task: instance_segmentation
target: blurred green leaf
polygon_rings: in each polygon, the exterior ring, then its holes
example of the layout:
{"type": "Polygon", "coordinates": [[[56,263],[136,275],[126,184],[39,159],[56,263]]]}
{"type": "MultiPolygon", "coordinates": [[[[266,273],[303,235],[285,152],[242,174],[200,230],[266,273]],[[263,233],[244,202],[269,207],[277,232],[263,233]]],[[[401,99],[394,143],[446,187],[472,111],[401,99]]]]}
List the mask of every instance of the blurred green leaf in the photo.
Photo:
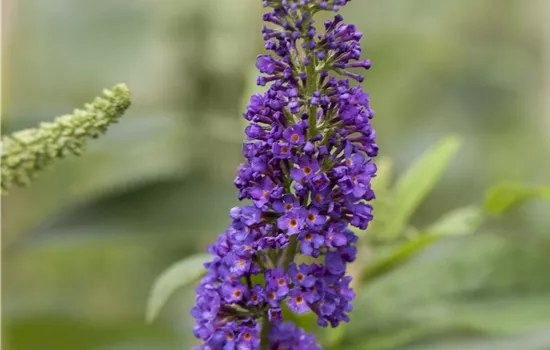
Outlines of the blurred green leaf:
{"type": "Polygon", "coordinates": [[[450,162],[453,155],[457,152],[461,145],[461,139],[455,136],[450,136],[445,138],[425,152],[415,164],[398,179],[393,191],[391,215],[392,219],[382,236],[388,238],[394,238],[400,234],[405,227],[411,215],[425,197],[433,188],[440,178],[450,162]]]}
{"type": "Polygon", "coordinates": [[[550,186],[535,186],[505,181],[495,186],[489,190],[485,200],[484,207],[486,211],[495,214],[501,214],[512,207],[523,203],[531,199],[538,198],[548,201],[550,201],[550,186]]]}
{"type": "Polygon", "coordinates": [[[446,213],[433,224],[424,230],[427,232],[435,233],[445,235],[460,235],[472,233],[474,231],[479,227],[483,220],[483,214],[479,207],[475,206],[466,206],[468,207],[459,208],[446,213]]]}
{"type": "Polygon", "coordinates": [[[393,248],[392,248],[390,252],[369,262],[362,274],[362,279],[367,283],[371,283],[378,278],[384,275],[390,271],[402,265],[425,247],[443,236],[439,234],[424,234],[416,237],[407,242],[399,244],[393,248]]]}
{"type": "Polygon", "coordinates": [[[478,207],[471,206],[454,210],[444,215],[433,224],[422,232],[417,234],[407,242],[399,244],[392,248],[381,257],[376,258],[368,263],[362,275],[364,280],[369,283],[405,263],[424,248],[441,238],[447,236],[468,234],[473,232],[478,228],[482,221],[482,214],[478,207]]]}
{"type": "Polygon", "coordinates": [[[211,254],[197,254],[186,258],[174,264],[161,274],[154,283],[147,303],[146,318],[147,322],[152,322],[158,315],[161,309],[171,295],[178,289],[197,280],[205,271],[203,264],[211,259],[211,254]]]}

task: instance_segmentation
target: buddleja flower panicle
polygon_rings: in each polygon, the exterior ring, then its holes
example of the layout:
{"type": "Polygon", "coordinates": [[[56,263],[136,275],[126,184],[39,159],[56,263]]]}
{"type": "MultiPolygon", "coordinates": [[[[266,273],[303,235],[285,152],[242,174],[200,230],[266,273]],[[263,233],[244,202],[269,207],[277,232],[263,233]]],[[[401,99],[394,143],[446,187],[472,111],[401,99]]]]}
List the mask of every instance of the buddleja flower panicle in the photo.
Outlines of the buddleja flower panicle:
{"type": "Polygon", "coordinates": [[[2,191],[7,191],[13,184],[24,186],[29,184],[36,173],[50,166],[56,159],[64,157],[68,154],[81,155],[85,149],[87,138],[96,138],[107,131],[107,128],[118,120],[130,105],[130,92],[127,86],[123,84],[118,84],[111,90],[103,90],[103,97],[98,97],[91,103],[85,105],[84,109],[75,109],[73,114],[60,116],[52,122],[41,123],[39,128],[22,130],[11,135],[2,137],[1,148],[1,166],[2,170],[1,183],[2,191]]]}
{"type": "Polygon", "coordinates": [[[352,86],[347,78],[362,82],[364,77],[348,70],[354,68],[370,69],[370,60],[360,61],[361,50],[358,40],[363,36],[352,24],[344,24],[340,14],[324,24],[324,32],[317,34],[312,16],[321,9],[336,10],[350,1],[266,0],[263,4],[273,9],[262,17],[268,23],[262,29],[266,49],[272,53],[257,56],[256,65],[262,75],[258,76],[257,85],[270,85],[266,93],[253,95],[243,116],[249,123],[245,130],[247,140],[242,147],[246,162],[240,165],[234,183],[239,191],[239,199],[251,200],[251,204],[230,209],[231,225],[209,249],[214,259],[206,265],[208,271],[197,290],[197,302],[191,313],[197,320],[193,333],[201,340],[202,349],[320,349],[313,338],[290,323],[283,323],[282,308],[287,307],[295,313],[314,312],[320,325],[336,327],[341,321],[348,322],[354,293],[350,286],[351,277],[345,275],[347,264],[355,260],[357,236],[349,229],[349,225],[365,230],[372,219],[372,206],[367,202],[375,198],[370,183],[377,170],[371,158],[377,155],[378,148],[370,121],[374,115],[369,103],[369,96],[358,86],[352,86]],[[295,259],[298,254],[312,256],[315,262],[310,264],[296,264],[295,259]],[[339,79],[334,74],[347,77],[339,79]]]}

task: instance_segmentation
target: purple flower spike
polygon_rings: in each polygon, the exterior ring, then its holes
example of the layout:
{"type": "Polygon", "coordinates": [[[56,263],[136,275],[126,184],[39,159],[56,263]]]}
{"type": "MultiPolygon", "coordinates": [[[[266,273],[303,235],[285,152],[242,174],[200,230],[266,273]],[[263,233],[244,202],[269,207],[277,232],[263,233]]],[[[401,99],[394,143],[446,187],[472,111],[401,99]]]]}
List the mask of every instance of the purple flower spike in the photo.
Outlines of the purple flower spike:
{"type": "Polygon", "coordinates": [[[239,200],[247,200],[246,204],[230,209],[231,224],[208,249],[213,259],[204,265],[207,270],[196,290],[196,302],[190,314],[197,320],[192,332],[200,341],[199,350],[259,350],[261,343],[268,349],[321,350],[315,338],[283,319],[282,308],[284,302],[292,312],[316,314],[318,325],[335,327],[348,320],[355,294],[349,285],[352,277],[346,276],[346,266],[356,259],[358,237],[349,229],[351,225],[364,230],[373,219],[371,202],[375,197],[371,184],[377,170],[372,158],[377,155],[376,133],[371,124],[374,114],[368,93],[350,79],[360,82],[365,78],[355,72],[359,68],[367,70],[372,66],[370,60],[361,58],[362,51],[359,42],[363,35],[354,25],[345,23],[340,14],[324,23],[324,28],[315,25],[313,15],[320,11],[336,11],[350,0],[263,0],[264,6],[270,9],[262,17],[267,24],[260,29],[268,54],[257,55],[256,66],[261,74],[256,80],[259,85],[268,86],[267,92],[252,94],[243,116],[247,123],[242,151],[245,161],[239,166],[233,183],[237,187],[239,200]],[[316,259],[316,263],[295,265],[294,261],[299,253],[316,259]]]}

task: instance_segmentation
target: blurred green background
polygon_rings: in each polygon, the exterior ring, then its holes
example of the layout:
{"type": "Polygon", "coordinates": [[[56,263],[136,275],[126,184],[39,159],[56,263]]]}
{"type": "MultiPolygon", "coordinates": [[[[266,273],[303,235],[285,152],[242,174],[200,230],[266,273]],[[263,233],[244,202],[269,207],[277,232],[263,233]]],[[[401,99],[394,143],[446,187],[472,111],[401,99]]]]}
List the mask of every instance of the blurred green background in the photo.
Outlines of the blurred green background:
{"type": "MultiPolygon", "coordinates": [[[[2,133],[26,128],[72,110],[118,82],[126,82],[133,91],[133,107],[105,137],[91,143],[85,156],[63,160],[41,175],[30,189],[15,189],[2,199],[2,348],[14,350],[64,349],[187,349],[194,341],[189,310],[194,300],[193,286],[184,288],[171,298],[158,319],[148,326],[144,321],[146,299],[154,279],[167,267],[185,256],[202,251],[229,224],[228,209],[238,203],[232,183],[239,162],[243,124],[241,116],[247,96],[254,90],[254,59],[263,50],[260,32],[262,8],[260,0],[119,0],[115,1],[11,0],[2,1],[3,88],[2,133]]],[[[354,22],[363,32],[364,55],[374,62],[363,86],[371,95],[381,156],[392,160],[394,174],[401,174],[431,144],[450,133],[461,135],[464,145],[441,180],[411,218],[412,227],[426,226],[450,209],[480,203],[487,188],[504,179],[537,185],[550,182],[550,4],[544,0],[353,0],[342,12],[347,22],[354,22]]],[[[534,201],[513,209],[500,218],[487,220],[475,234],[442,240],[399,269],[360,290],[350,324],[338,334],[338,349],[507,349],[550,350],[550,204],[534,201]]]]}

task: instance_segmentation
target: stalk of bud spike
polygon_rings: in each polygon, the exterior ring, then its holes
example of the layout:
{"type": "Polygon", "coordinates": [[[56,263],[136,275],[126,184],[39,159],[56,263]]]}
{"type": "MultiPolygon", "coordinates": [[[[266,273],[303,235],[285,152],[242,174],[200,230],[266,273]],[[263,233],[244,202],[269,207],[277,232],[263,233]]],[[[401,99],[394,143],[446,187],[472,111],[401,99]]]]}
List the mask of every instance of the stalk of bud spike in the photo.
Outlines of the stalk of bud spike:
{"type": "Polygon", "coordinates": [[[370,200],[375,199],[370,183],[377,169],[371,158],[377,155],[378,148],[370,121],[373,115],[368,96],[359,85],[352,87],[347,77],[362,83],[363,77],[347,70],[351,68],[370,68],[370,60],[359,61],[361,50],[358,42],[362,35],[352,24],[344,24],[340,14],[324,24],[324,29],[318,33],[314,26],[313,15],[322,10],[337,10],[350,0],[317,1],[313,0],[264,0],[263,5],[272,9],[262,17],[268,24],[262,28],[265,48],[273,54],[257,56],[256,65],[262,74],[256,82],[260,85],[271,84],[266,94],[253,94],[244,117],[249,123],[245,131],[247,139],[242,148],[246,162],[240,165],[234,184],[239,190],[239,199],[249,199],[253,204],[230,209],[231,225],[209,249],[214,259],[205,265],[208,270],[197,289],[196,303],[191,313],[196,319],[194,333],[201,341],[200,349],[321,349],[313,337],[289,322],[283,323],[282,308],[286,307],[299,314],[311,311],[316,314],[319,325],[336,327],[342,321],[347,322],[354,293],[349,286],[352,277],[346,276],[346,264],[355,260],[357,236],[347,228],[351,225],[365,230],[372,219],[370,200]],[[307,264],[296,262],[300,255],[309,256],[307,264]]]}
{"type": "Polygon", "coordinates": [[[104,90],[102,96],[97,98],[91,103],[85,105],[84,109],[75,109],[73,113],[58,117],[52,122],[41,123],[38,128],[27,129],[2,137],[0,146],[1,160],[1,186],[2,194],[6,194],[13,185],[28,186],[37,173],[47,168],[57,160],[69,154],[80,155],[85,151],[87,140],[91,138],[96,138],[105,133],[112,124],[116,123],[131,104],[129,88],[123,84],[118,84],[111,90],[104,90]]]}

